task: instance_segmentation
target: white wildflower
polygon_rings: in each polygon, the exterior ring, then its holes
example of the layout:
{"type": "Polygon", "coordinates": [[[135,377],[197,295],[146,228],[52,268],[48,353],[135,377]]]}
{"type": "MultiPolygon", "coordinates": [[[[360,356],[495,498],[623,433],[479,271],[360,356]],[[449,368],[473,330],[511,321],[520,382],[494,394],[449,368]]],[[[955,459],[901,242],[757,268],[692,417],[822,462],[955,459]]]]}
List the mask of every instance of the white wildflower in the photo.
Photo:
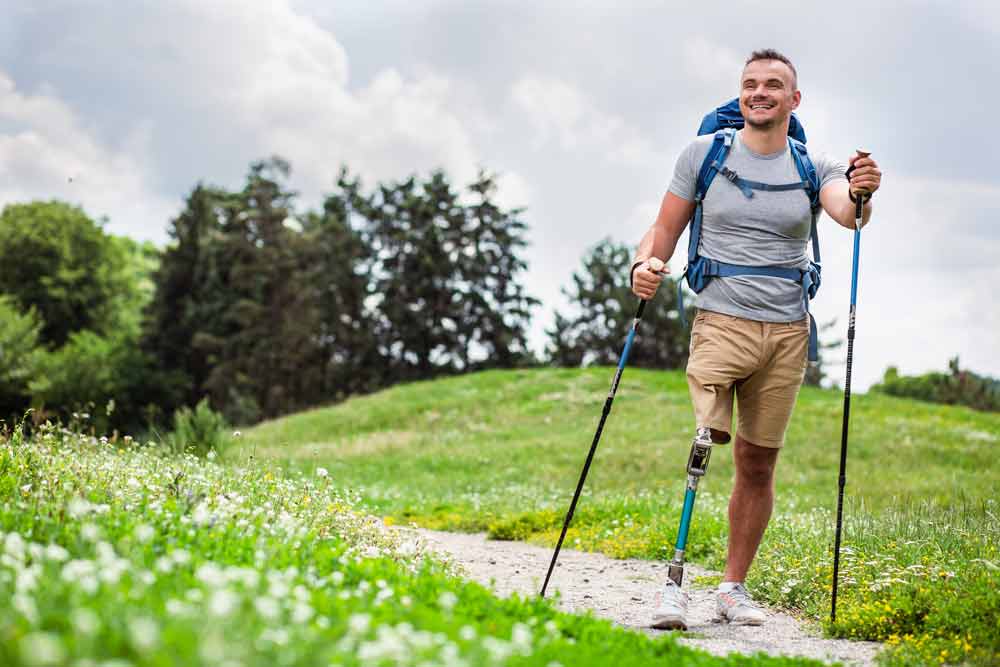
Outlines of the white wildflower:
{"type": "Polygon", "coordinates": [[[19,593],[15,593],[12,598],[13,607],[32,624],[38,623],[38,615],[37,606],[33,598],[27,594],[19,593]]]}
{"type": "Polygon", "coordinates": [[[165,608],[169,616],[174,617],[185,615],[187,612],[188,608],[186,604],[180,600],[172,598],[165,603],[165,608]]]}
{"type": "Polygon", "coordinates": [[[202,502],[196,508],[191,519],[195,524],[200,526],[207,525],[212,519],[212,515],[210,510],[206,503],[202,502]]]}
{"type": "Polygon", "coordinates": [[[152,619],[148,617],[139,617],[129,621],[129,628],[132,644],[140,651],[147,651],[151,650],[157,646],[159,642],[159,628],[156,622],[152,619]]]}
{"type": "Polygon", "coordinates": [[[367,614],[360,613],[349,616],[348,625],[349,633],[356,635],[365,634],[369,629],[371,621],[371,616],[367,614]]]}
{"type": "Polygon", "coordinates": [[[240,602],[240,598],[235,594],[228,590],[217,590],[212,595],[208,604],[208,610],[213,616],[222,617],[228,616],[235,611],[240,602]]]}
{"type": "Polygon", "coordinates": [[[329,474],[327,469],[326,469],[322,467],[318,467],[316,470],[316,475],[321,478],[327,478],[329,474]]]}
{"type": "Polygon", "coordinates": [[[271,642],[279,646],[284,646],[288,644],[289,640],[289,634],[287,630],[283,628],[275,628],[277,629],[268,628],[261,632],[260,641],[271,642]]]}
{"type": "Polygon", "coordinates": [[[473,627],[469,625],[464,625],[461,629],[459,633],[460,638],[465,641],[470,642],[474,640],[477,635],[476,631],[473,627]]]}
{"type": "Polygon", "coordinates": [[[53,633],[35,632],[25,635],[20,642],[21,654],[27,663],[38,666],[57,665],[63,664],[65,660],[65,651],[59,637],[53,633]]]}
{"type": "Polygon", "coordinates": [[[141,543],[148,543],[155,535],[155,529],[151,526],[147,524],[139,524],[134,530],[134,535],[136,540],[141,543]]]}
{"type": "Polygon", "coordinates": [[[210,587],[217,588],[224,586],[227,582],[227,578],[224,572],[215,563],[209,562],[200,566],[195,573],[195,577],[200,581],[210,587]]]}
{"type": "Polygon", "coordinates": [[[313,616],[315,612],[311,606],[305,603],[299,602],[294,606],[292,613],[292,621],[297,624],[303,624],[309,621],[313,616]]]}
{"type": "Polygon", "coordinates": [[[49,544],[45,549],[44,556],[46,559],[58,562],[64,562],[68,559],[70,554],[66,549],[59,545],[53,544],[49,544]]]}
{"type": "Polygon", "coordinates": [[[86,523],[81,527],[80,532],[82,538],[87,541],[91,542],[95,542],[99,540],[101,535],[100,529],[92,523],[86,523]]]}
{"type": "Polygon", "coordinates": [[[269,596],[263,596],[254,601],[255,608],[259,615],[268,620],[275,620],[279,615],[281,610],[278,601],[269,596]]]}
{"type": "Polygon", "coordinates": [[[71,624],[78,633],[89,636],[96,634],[100,627],[100,620],[97,614],[90,609],[81,607],[73,610],[70,615],[71,624]]]}
{"type": "Polygon", "coordinates": [[[529,627],[523,623],[516,623],[512,629],[512,635],[511,642],[522,655],[528,655],[531,653],[532,633],[529,627]]]}
{"type": "Polygon", "coordinates": [[[75,497],[70,500],[67,508],[70,515],[74,519],[82,517],[91,511],[92,505],[86,500],[80,497],[75,497]]]}
{"type": "Polygon", "coordinates": [[[4,545],[4,549],[5,553],[15,560],[22,561],[24,558],[26,545],[20,534],[13,532],[7,535],[4,545]]]}
{"type": "Polygon", "coordinates": [[[441,607],[447,610],[451,610],[454,607],[458,600],[457,596],[452,591],[446,591],[439,596],[438,602],[441,607]]]}

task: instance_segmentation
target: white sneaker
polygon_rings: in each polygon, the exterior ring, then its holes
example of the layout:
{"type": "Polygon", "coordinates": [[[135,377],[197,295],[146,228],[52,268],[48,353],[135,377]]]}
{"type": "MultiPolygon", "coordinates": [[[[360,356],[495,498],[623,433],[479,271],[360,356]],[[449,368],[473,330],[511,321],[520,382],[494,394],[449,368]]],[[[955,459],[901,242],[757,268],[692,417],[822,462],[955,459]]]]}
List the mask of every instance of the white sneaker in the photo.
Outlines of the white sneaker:
{"type": "Polygon", "coordinates": [[[720,620],[729,622],[735,625],[749,625],[758,626],[763,624],[766,620],[765,612],[757,606],[742,583],[740,583],[727,592],[717,592],[717,614],[720,620]]]}
{"type": "Polygon", "coordinates": [[[689,599],[688,593],[675,584],[672,580],[668,579],[662,591],[657,594],[659,604],[653,614],[651,627],[657,629],[674,629],[687,630],[686,618],[689,599]]]}

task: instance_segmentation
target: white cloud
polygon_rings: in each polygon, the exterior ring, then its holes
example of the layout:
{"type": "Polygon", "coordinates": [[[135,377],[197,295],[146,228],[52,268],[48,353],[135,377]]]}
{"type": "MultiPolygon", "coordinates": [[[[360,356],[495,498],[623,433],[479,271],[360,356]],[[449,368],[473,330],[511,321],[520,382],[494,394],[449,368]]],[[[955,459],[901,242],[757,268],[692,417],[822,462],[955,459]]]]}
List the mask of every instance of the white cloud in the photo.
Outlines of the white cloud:
{"type": "Polygon", "coordinates": [[[147,129],[141,125],[135,126],[117,151],[103,145],[95,139],[75,113],[48,87],[34,94],[21,93],[7,74],[0,69],[0,126],[10,129],[0,132],[0,203],[55,198],[82,205],[92,217],[110,217],[109,231],[123,233],[126,229],[136,236],[147,238],[160,238],[162,225],[172,211],[172,203],[151,191],[148,181],[146,147],[147,129]]]}
{"type": "MultiPolygon", "coordinates": [[[[163,178],[186,179],[185,189],[204,179],[234,188],[250,160],[278,153],[293,166],[292,184],[308,205],[315,205],[321,193],[330,189],[342,163],[370,183],[444,168],[457,188],[475,179],[482,157],[448,79],[426,68],[409,78],[393,67],[384,68],[365,85],[351,87],[347,54],[331,33],[318,26],[312,18],[295,13],[286,2],[247,3],[230,0],[208,3],[181,1],[130,11],[129,31],[113,30],[105,23],[82,21],[71,39],[53,46],[52,62],[77,65],[97,82],[128,53],[123,78],[129,82],[128,102],[136,108],[125,127],[91,132],[53,91],[30,97],[16,94],[9,78],[4,79],[7,115],[31,127],[11,133],[0,129],[0,144],[5,152],[5,200],[42,196],[74,198],[65,186],[70,175],[87,179],[89,196],[112,218],[112,228],[147,237],[149,225],[158,226],[161,240],[170,209],[177,209],[184,192],[162,194],[155,191],[163,178]],[[85,41],[96,45],[94,53],[75,62],[79,52],[68,53],[85,41]],[[206,172],[205,163],[225,167],[227,174],[206,172]],[[129,139],[110,138],[123,132],[129,139]]],[[[499,181],[498,199],[526,205],[532,191],[523,177],[507,168],[499,181]]]]}
{"type": "Polygon", "coordinates": [[[530,74],[522,77],[511,87],[511,99],[517,108],[527,116],[535,131],[534,144],[536,149],[544,147],[550,141],[556,141],[562,150],[572,152],[582,150],[599,151],[607,160],[631,166],[648,166],[656,164],[661,159],[638,129],[627,122],[623,117],[601,111],[585,94],[572,84],[556,78],[530,74]]]}

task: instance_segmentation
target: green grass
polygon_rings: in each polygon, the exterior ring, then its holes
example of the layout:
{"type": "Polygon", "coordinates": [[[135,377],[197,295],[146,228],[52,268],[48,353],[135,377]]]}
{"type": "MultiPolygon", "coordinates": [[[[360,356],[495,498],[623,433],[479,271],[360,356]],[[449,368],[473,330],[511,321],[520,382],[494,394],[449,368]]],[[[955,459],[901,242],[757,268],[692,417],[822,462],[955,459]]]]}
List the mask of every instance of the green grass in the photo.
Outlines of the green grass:
{"type": "Polygon", "coordinates": [[[769,667],[819,665],[813,661],[763,656],[720,658],[678,645],[672,637],[651,638],[591,617],[558,613],[548,600],[497,597],[479,585],[463,582],[421,551],[421,546],[386,530],[380,522],[355,510],[358,498],[335,488],[328,476],[287,473],[262,462],[225,467],[190,456],[166,456],[151,447],[120,446],[47,426],[32,439],[0,436],[0,664],[10,667],[52,665],[119,667],[340,665],[350,667],[423,665],[541,667],[561,665],[665,665],[769,667]]]}
{"type": "MultiPolygon", "coordinates": [[[[227,455],[236,462],[251,456],[274,458],[305,472],[322,465],[339,487],[359,492],[364,508],[395,521],[453,530],[489,530],[494,536],[554,543],[599,418],[614,369],[541,369],[487,372],[404,386],[263,424],[245,434],[227,455]]],[[[1000,415],[873,394],[854,396],[848,461],[845,545],[838,624],[825,629],[834,635],[887,641],[894,648],[882,657],[887,663],[958,662],[987,665],[1000,659],[1000,600],[987,592],[1000,588],[1000,527],[993,497],[1000,481],[995,459],[1000,436],[1000,415]],[[976,614],[952,614],[954,599],[970,601],[976,614]]],[[[693,421],[683,373],[628,369],[621,384],[567,544],[623,557],[669,558],[675,538],[693,421]]],[[[764,598],[822,622],[828,612],[843,393],[805,387],[802,391],[778,467],[776,511],[749,583],[764,598]]],[[[725,556],[725,505],[734,471],[728,447],[715,450],[709,473],[700,486],[689,543],[689,558],[719,568],[725,556]]]]}

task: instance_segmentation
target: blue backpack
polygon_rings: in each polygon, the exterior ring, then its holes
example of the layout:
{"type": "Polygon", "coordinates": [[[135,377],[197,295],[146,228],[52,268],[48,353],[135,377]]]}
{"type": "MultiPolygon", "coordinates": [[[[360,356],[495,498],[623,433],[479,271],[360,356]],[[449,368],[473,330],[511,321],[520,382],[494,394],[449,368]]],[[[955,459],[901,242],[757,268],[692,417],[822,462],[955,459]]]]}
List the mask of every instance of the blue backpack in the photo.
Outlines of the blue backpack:
{"type": "MultiPolygon", "coordinates": [[[[815,320],[809,310],[809,300],[815,296],[820,284],[820,256],[817,232],[817,222],[821,208],[819,197],[819,178],[805,146],[805,132],[793,113],[789,125],[788,140],[792,155],[801,178],[800,182],[778,185],[772,185],[744,179],[724,165],[731,148],[736,130],[745,126],[737,98],[704,116],[697,135],[715,134],[714,140],[700,168],[696,183],[695,211],[691,221],[687,265],[682,275],[695,293],[701,292],[712,278],[748,275],[780,277],[802,285],[805,308],[810,321],[809,360],[816,361],[818,357],[818,344],[815,320]],[[781,191],[803,189],[809,197],[812,211],[811,233],[813,259],[807,269],[795,269],[779,267],[734,265],[699,255],[702,220],[702,201],[716,174],[720,174],[733,185],[739,188],[747,198],[753,198],[754,190],[781,191]]],[[[682,285],[678,280],[678,296],[679,312],[684,320],[682,285]]]]}

